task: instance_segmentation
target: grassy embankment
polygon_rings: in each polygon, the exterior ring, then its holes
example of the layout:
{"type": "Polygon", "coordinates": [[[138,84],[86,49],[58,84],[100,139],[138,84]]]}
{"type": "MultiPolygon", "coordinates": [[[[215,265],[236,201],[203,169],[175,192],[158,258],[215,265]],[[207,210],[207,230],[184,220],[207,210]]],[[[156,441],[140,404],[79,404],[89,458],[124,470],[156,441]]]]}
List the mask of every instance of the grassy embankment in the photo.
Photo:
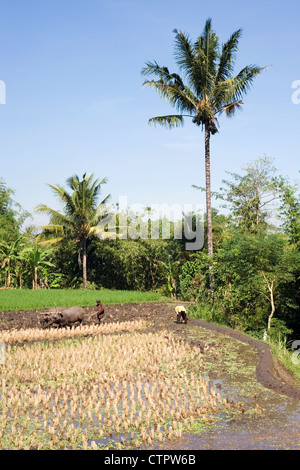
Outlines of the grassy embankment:
{"type": "Polygon", "coordinates": [[[60,289],[50,290],[46,289],[36,290],[26,289],[18,290],[13,289],[11,290],[0,290],[0,312],[11,311],[38,310],[40,309],[56,307],[67,307],[77,305],[82,307],[96,305],[96,300],[100,298],[105,305],[132,303],[159,302],[166,299],[157,293],[149,292],[126,291],[116,290],[89,290],[85,291],[81,290],[72,290],[60,289]]]}

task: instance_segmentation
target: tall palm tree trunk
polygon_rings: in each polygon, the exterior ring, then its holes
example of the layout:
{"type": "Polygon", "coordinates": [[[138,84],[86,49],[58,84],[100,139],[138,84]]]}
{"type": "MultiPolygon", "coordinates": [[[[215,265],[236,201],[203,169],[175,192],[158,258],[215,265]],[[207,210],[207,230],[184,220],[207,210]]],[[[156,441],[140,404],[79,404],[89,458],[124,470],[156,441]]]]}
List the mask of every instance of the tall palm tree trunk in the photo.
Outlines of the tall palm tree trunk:
{"type": "MultiPolygon", "coordinates": [[[[208,128],[208,123],[205,126],[205,164],[206,186],[206,203],[207,225],[207,229],[208,251],[208,255],[211,257],[213,254],[213,249],[212,226],[211,201],[211,186],[210,163],[210,132],[208,128]]],[[[213,296],[214,286],[214,281],[213,268],[212,263],[210,263],[209,270],[209,278],[211,293],[213,296]]]]}
{"type": "Polygon", "coordinates": [[[207,224],[207,230],[208,250],[208,254],[210,257],[213,253],[212,227],[211,203],[211,187],[210,164],[210,132],[206,123],[205,128],[205,164],[206,186],[206,202],[207,224]]]}
{"type": "Polygon", "coordinates": [[[86,290],[87,288],[87,256],[86,243],[86,239],[84,239],[82,243],[83,249],[82,267],[83,271],[83,289],[86,290]]]}

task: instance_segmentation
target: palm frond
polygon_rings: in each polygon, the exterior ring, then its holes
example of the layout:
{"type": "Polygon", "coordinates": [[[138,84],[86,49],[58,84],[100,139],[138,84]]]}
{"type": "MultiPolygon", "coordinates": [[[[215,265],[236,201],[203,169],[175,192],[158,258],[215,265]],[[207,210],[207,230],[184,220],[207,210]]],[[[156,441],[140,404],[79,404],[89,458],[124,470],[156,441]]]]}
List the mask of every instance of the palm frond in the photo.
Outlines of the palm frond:
{"type": "Polygon", "coordinates": [[[206,60],[204,50],[198,47],[193,46],[188,36],[181,31],[173,30],[176,34],[175,41],[175,50],[174,55],[178,66],[183,72],[187,80],[190,90],[198,99],[202,96],[203,91],[207,86],[209,79],[207,75],[206,60]]]}
{"type": "Polygon", "coordinates": [[[193,81],[193,78],[196,67],[195,66],[195,57],[193,51],[193,47],[188,35],[187,35],[181,31],[175,29],[172,31],[176,34],[175,39],[174,54],[175,60],[180,70],[188,77],[190,81],[193,81]]]}
{"type": "Polygon", "coordinates": [[[179,127],[183,125],[184,121],[182,115],[167,115],[165,116],[159,116],[151,117],[148,121],[150,125],[154,124],[154,126],[158,125],[169,128],[179,127]]]}
{"type": "Polygon", "coordinates": [[[108,194],[98,205],[96,209],[96,212],[100,211],[102,212],[106,210],[107,210],[107,205],[106,207],[107,202],[111,199],[111,194],[108,194]]]}
{"type": "Polygon", "coordinates": [[[196,66],[198,71],[197,76],[200,87],[198,91],[198,96],[201,96],[204,100],[209,94],[214,82],[214,78],[216,73],[217,61],[219,53],[219,41],[218,37],[212,29],[211,19],[207,19],[202,35],[198,37],[193,47],[194,55],[196,59],[196,66]]]}
{"type": "Polygon", "coordinates": [[[260,74],[266,67],[259,67],[255,65],[250,65],[245,67],[240,71],[238,75],[233,78],[233,83],[228,92],[226,99],[228,101],[238,101],[242,99],[243,95],[247,94],[247,93],[251,87],[256,76],[260,74]]]}
{"type": "Polygon", "coordinates": [[[238,49],[238,44],[242,33],[242,29],[239,29],[233,33],[227,42],[223,44],[222,49],[219,60],[219,63],[215,78],[215,83],[222,82],[228,79],[232,74],[236,56],[236,53],[238,49]]]}
{"type": "Polygon", "coordinates": [[[216,71],[216,63],[219,53],[219,41],[218,37],[212,28],[212,21],[210,17],[206,22],[202,35],[203,36],[199,36],[195,43],[193,48],[195,53],[200,59],[205,61],[206,75],[214,78],[216,71]]]}
{"type": "Polygon", "coordinates": [[[51,238],[43,240],[40,234],[37,238],[39,245],[46,246],[50,245],[51,246],[56,244],[63,240],[65,238],[61,237],[51,238]]]}
{"type": "Polygon", "coordinates": [[[71,198],[67,191],[62,187],[59,185],[49,184],[48,186],[52,189],[55,195],[59,198],[60,202],[64,203],[65,204],[72,204],[71,198]]]}
{"type": "Polygon", "coordinates": [[[63,225],[53,224],[47,224],[49,225],[44,225],[40,227],[45,231],[43,232],[54,233],[59,233],[64,234],[64,229],[63,225]]]}
{"type": "Polygon", "coordinates": [[[147,62],[145,67],[143,68],[142,69],[141,74],[145,76],[151,75],[157,78],[157,79],[162,80],[167,83],[172,79],[171,75],[167,67],[163,67],[159,66],[157,62],[155,60],[154,63],[150,62],[147,62]]]}
{"type": "Polygon", "coordinates": [[[66,182],[68,187],[73,191],[75,191],[75,190],[78,186],[79,181],[79,177],[77,175],[73,175],[68,178],[67,178],[66,182]]]}
{"type": "Polygon", "coordinates": [[[216,112],[224,106],[224,102],[226,104],[228,100],[227,99],[229,93],[232,87],[234,82],[234,78],[228,78],[227,80],[221,81],[215,81],[212,88],[210,92],[210,101],[211,105],[216,111],[216,112]]]}
{"type": "Polygon", "coordinates": [[[69,218],[65,215],[53,209],[46,205],[42,204],[39,204],[34,210],[35,212],[39,212],[50,216],[56,218],[56,219],[66,223],[66,222],[70,223],[70,218],[69,218]]]}
{"type": "Polygon", "coordinates": [[[193,113],[197,104],[197,99],[187,87],[180,88],[174,85],[170,85],[164,82],[160,81],[153,81],[147,81],[143,84],[155,89],[163,99],[165,99],[174,107],[180,112],[188,112],[193,113]]]}
{"type": "Polygon", "coordinates": [[[243,101],[236,101],[238,102],[234,102],[230,103],[223,107],[222,112],[225,111],[227,117],[233,117],[237,110],[240,110],[243,104],[243,101]]]}
{"type": "Polygon", "coordinates": [[[68,178],[66,182],[68,187],[74,191],[78,190],[83,187],[89,187],[89,186],[92,181],[94,177],[93,173],[84,173],[81,181],[78,175],[76,175],[76,174],[68,178]]]}

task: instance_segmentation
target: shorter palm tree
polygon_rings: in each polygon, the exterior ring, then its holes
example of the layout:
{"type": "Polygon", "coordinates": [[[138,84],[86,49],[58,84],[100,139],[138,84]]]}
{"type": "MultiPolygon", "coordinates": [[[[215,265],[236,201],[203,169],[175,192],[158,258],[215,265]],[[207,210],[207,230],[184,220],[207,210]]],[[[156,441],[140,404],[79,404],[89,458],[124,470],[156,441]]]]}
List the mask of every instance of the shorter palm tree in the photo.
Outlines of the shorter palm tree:
{"type": "Polygon", "coordinates": [[[72,190],[71,194],[62,187],[58,185],[48,184],[64,205],[63,213],[55,210],[43,204],[39,205],[35,210],[50,216],[50,223],[42,227],[43,231],[44,243],[57,243],[68,237],[72,237],[79,245],[78,256],[79,264],[82,268],[83,276],[83,288],[87,289],[87,241],[93,236],[99,235],[103,230],[101,222],[107,215],[107,208],[106,204],[111,195],[106,196],[99,204],[98,200],[101,193],[102,185],[108,183],[106,178],[94,180],[94,175],[85,173],[81,181],[77,175],[75,175],[67,179],[67,186],[72,190]],[[82,251],[82,262],[80,254],[82,251]]]}

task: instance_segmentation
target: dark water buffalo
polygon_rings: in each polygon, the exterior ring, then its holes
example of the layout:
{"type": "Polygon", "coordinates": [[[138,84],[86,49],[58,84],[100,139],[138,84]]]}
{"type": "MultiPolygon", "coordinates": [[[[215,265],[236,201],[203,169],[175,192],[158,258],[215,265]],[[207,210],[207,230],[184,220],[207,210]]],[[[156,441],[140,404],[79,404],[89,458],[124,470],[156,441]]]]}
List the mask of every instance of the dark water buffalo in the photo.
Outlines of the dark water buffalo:
{"type": "Polygon", "coordinates": [[[55,324],[59,326],[59,327],[72,325],[78,322],[82,324],[85,312],[82,307],[70,307],[68,308],[64,308],[60,311],[52,314],[45,319],[45,327],[49,327],[55,324]]]}

